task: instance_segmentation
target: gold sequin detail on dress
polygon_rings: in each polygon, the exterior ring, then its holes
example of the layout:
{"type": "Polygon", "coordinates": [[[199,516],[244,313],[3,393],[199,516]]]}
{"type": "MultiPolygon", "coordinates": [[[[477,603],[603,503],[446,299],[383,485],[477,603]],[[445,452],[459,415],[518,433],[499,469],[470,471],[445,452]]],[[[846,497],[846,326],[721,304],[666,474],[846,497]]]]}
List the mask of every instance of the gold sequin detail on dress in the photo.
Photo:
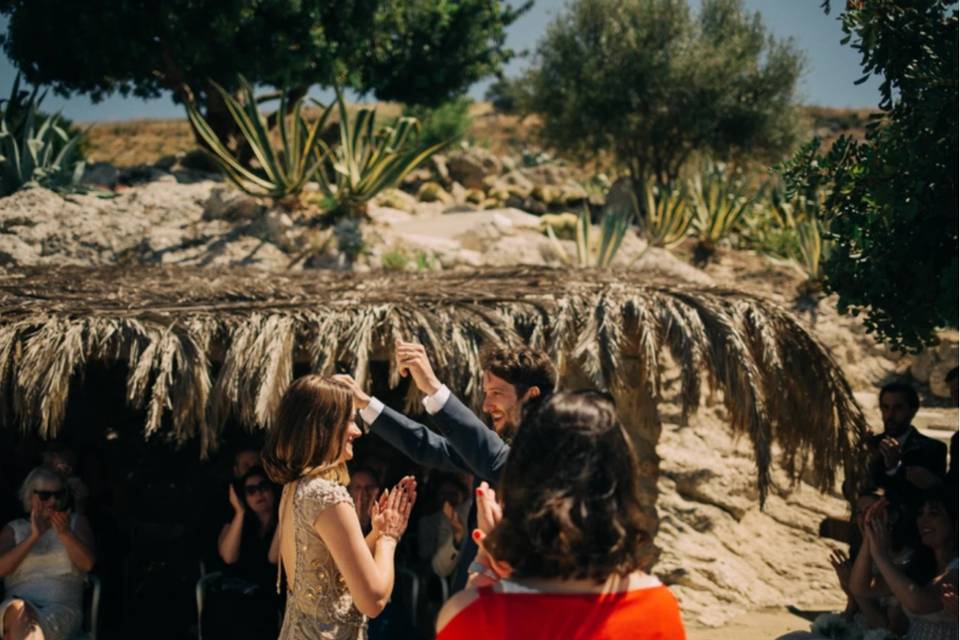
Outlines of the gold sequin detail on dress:
{"type": "Polygon", "coordinates": [[[288,591],[283,625],[278,640],[361,640],[366,638],[366,624],[364,616],[354,606],[353,600],[328,548],[313,528],[313,524],[321,511],[342,502],[354,504],[345,486],[319,477],[301,478],[294,490],[292,509],[296,550],[294,583],[288,591]]]}

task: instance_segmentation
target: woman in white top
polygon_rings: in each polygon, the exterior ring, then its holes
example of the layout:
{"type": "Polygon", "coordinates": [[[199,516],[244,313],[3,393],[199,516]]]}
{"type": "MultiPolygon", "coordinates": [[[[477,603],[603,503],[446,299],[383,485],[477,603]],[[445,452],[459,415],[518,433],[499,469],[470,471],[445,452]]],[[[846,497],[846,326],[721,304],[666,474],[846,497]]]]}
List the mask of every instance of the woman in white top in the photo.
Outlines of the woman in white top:
{"type": "Polygon", "coordinates": [[[934,578],[921,584],[912,579],[895,562],[891,550],[889,529],[883,500],[873,506],[868,513],[863,546],[854,565],[851,577],[851,588],[855,595],[866,596],[872,595],[871,564],[875,566],[885,586],[897,600],[909,618],[909,625],[905,640],[956,640],[958,636],[957,619],[944,610],[943,586],[948,583],[955,585],[957,581],[957,501],[955,495],[951,498],[945,490],[934,490],[924,495],[916,521],[922,545],[930,550],[934,556],[936,569],[934,578]]]}
{"type": "Polygon", "coordinates": [[[84,576],[94,565],[93,538],[89,524],[83,516],[66,510],[68,485],[56,471],[40,466],[30,472],[23,484],[20,495],[24,511],[29,514],[29,519],[18,519],[7,524],[0,533],[0,574],[3,578],[7,599],[0,603],[0,632],[5,640],[65,640],[80,630],[82,622],[82,599],[84,576]]]}

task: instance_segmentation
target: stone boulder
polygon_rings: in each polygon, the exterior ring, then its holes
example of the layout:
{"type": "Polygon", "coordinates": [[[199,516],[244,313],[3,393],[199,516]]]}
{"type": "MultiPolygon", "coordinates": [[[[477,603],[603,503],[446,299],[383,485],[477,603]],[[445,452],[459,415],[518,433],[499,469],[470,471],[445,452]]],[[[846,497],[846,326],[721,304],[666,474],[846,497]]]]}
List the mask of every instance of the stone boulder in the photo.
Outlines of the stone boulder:
{"type": "Polygon", "coordinates": [[[409,213],[413,213],[417,207],[418,201],[416,197],[399,189],[393,188],[382,191],[373,198],[372,203],[378,206],[404,211],[409,213]]]}
{"type": "Polygon", "coordinates": [[[502,164],[499,158],[488,150],[476,147],[472,147],[468,149],[451,153],[446,162],[450,178],[458,182],[468,189],[482,189],[484,185],[484,177],[500,175],[502,164]]]}
{"type": "Polygon", "coordinates": [[[929,387],[931,393],[940,397],[949,397],[949,389],[944,380],[946,373],[957,365],[960,354],[958,332],[949,330],[937,332],[939,343],[926,348],[918,355],[912,356],[909,368],[911,376],[918,382],[929,387]]]}
{"type": "Polygon", "coordinates": [[[208,220],[224,219],[229,221],[254,220],[262,216],[267,208],[263,200],[252,197],[237,189],[225,186],[218,186],[212,190],[209,197],[203,204],[203,219],[208,220]]]}
{"type": "Polygon", "coordinates": [[[454,200],[453,196],[445,191],[441,185],[435,182],[426,182],[421,185],[417,192],[417,199],[423,202],[431,203],[438,202],[446,205],[453,204],[454,200]]]}

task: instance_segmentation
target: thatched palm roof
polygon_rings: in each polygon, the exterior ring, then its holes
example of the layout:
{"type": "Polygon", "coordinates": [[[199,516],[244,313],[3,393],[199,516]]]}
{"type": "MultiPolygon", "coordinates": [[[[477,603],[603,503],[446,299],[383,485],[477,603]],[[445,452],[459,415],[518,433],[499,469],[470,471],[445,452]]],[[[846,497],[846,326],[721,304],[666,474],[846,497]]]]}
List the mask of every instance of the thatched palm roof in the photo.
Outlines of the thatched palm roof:
{"type": "MultiPolygon", "coordinates": [[[[576,365],[600,386],[622,391],[631,389],[654,405],[660,399],[662,356],[668,352],[681,369],[681,399],[684,415],[700,406],[702,381],[722,392],[733,432],[748,436],[755,450],[761,494],[768,488],[772,444],[780,444],[787,470],[797,478],[808,463],[820,488],[832,486],[836,470],[852,464],[866,425],[843,374],[824,347],[787,312],[768,301],[736,291],[658,283],[631,272],[508,269],[432,274],[353,275],[331,272],[297,274],[157,268],[32,270],[0,277],[0,411],[4,424],[17,424],[48,438],[56,436],[64,418],[71,378],[93,360],[126,361],[128,402],[146,410],[146,435],[168,428],[181,440],[199,436],[204,453],[217,445],[219,430],[231,413],[249,427],[269,425],[280,397],[291,380],[294,362],[308,360],[312,370],[328,374],[344,363],[362,383],[368,381],[370,360],[385,356],[397,337],[424,342],[441,376],[475,402],[479,395],[479,346],[487,341],[523,341],[550,352],[561,371],[576,365]],[[624,371],[640,372],[627,380],[624,371]]],[[[390,386],[400,380],[391,364],[390,386]]]]}

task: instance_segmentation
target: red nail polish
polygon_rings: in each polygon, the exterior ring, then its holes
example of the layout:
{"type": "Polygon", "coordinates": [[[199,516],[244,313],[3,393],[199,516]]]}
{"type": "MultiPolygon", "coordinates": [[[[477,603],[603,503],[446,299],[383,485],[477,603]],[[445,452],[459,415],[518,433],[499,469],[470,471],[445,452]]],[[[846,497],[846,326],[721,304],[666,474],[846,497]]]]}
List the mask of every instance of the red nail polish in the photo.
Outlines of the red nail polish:
{"type": "Polygon", "coordinates": [[[480,541],[481,535],[480,531],[475,529],[473,532],[473,537],[476,541],[480,541]]]}

